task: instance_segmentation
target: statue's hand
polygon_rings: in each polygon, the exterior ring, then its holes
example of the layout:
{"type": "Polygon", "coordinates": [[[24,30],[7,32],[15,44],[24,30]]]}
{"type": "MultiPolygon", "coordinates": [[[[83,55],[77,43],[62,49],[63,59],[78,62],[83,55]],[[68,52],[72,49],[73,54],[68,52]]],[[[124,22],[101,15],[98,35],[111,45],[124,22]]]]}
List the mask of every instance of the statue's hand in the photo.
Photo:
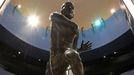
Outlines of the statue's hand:
{"type": "Polygon", "coordinates": [[[91,50],[92,45],[93,44],[89,41],[85,43],[84,42],[82,39],[81,47],[78,49],[78,52],[86,51],[87,50],[91,50]]]}

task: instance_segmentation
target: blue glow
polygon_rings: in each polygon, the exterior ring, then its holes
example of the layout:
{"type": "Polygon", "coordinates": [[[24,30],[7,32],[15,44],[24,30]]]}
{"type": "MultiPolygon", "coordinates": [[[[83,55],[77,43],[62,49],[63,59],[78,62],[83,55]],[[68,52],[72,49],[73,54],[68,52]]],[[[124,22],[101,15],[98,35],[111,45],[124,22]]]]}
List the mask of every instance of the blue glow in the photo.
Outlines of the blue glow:
{"type": "Polygon", "coordinates": [[[100,27],[101,25],[101,20],[96,20],[94,24],[95,27],[100,27]]]}

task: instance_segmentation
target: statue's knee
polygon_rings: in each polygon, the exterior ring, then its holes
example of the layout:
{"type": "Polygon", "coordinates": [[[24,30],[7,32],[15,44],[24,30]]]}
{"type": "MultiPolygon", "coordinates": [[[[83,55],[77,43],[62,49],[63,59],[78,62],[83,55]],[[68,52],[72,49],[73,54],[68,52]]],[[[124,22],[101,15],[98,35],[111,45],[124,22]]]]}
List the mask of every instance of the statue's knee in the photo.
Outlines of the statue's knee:
{"type": "Polygon", "coordinates": [[[72,60],[72,61],[77,59],[81,59],[80,58],[79,54],[76,50],[72,49],[69,48],[69,49],[65,51],[65,56],[68,60],[72,60]]]}

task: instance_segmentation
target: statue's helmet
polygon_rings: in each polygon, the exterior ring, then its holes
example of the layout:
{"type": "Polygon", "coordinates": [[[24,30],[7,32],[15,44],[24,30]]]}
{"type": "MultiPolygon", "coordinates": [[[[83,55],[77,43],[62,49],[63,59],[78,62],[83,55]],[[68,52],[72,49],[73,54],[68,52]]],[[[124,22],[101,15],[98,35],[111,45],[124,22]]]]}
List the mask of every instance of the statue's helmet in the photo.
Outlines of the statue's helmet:
{"type": "Polygon", "coordinates": [[[64,4],[63,2],[62,9],[67,8],[74,9],[74,6],[72,2],[65,2],[64,4]]]}
{"type": "Polygon", "coordinates": [[[71,19],[74,17],[73,10],[74,10],[74,6],[72,2],[66,2],[62,5],[61,9],[61,13],[68,18],[71,19]]]}

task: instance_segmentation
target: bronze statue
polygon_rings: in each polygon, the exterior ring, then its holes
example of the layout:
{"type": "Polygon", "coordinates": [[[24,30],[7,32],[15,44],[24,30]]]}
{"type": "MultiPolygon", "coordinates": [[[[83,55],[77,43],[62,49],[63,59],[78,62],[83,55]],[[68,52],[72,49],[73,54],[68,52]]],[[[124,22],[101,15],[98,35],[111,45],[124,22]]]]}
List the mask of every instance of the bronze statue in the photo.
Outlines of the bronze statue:
{"type": "Polygon", "coordinates": [[[84,71],[82,62],[78,52],[92,48],[91,47],[91,42],[90,44],[88,40],[88,42],[84,44],[82,40],[82,42],[81,46],[78,50],[76,47],[77,47],[77,42],[79,34],[78,25],[71,21],[71,20],[74,16],[73,12],[74,8],[73,4],[70,2],[66,2],[62,5],[61,12],[62,13],[58,13],[56,12],[52,13],[50,17],[51,23],[51,47],[49,63],[47,65],[46,71],[46,75],[66,75],[66,71],[68,66],[70,65],[71,67],[71,69],[73,73],[73,75],[84,75],[84,71]]]}

